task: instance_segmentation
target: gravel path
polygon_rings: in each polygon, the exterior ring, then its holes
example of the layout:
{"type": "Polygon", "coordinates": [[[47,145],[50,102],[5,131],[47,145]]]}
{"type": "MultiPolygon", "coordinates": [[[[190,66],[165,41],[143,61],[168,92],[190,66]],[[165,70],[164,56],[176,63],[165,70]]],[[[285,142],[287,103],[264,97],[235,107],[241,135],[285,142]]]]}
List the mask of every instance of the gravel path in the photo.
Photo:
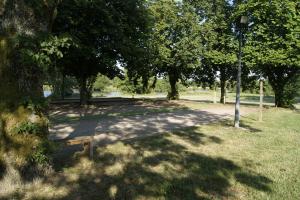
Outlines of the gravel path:
{"type": "MultiPolygon", "coordinates": [[[[170,112],[156,113],[140,114],[132,116],[106,117],[102,117],[98,119],[80,120],[74,121],[76,122],[61,123],[56,124],[50,128],[50,139],[56,140],[69,139],[73,139],[78,137],[94,135],[94,139],[99,143],[110,143],[115,141],[157,134],[160,133],[169,132],[178,129],[216,122],[228,118],[232,118],[234,113],[234,106],[232,105],[224,106],[210,107],[203,109],[178,109],[170,112]]],[[[244,115],[251,112],[255,112],[256,108],[242,107],[241,114],[244,115]]],[[[131,105],[126,105],[127,109],[131,110],[131,105]]],[[[138,109],[144,108],[142,106],[138,109]]]]}

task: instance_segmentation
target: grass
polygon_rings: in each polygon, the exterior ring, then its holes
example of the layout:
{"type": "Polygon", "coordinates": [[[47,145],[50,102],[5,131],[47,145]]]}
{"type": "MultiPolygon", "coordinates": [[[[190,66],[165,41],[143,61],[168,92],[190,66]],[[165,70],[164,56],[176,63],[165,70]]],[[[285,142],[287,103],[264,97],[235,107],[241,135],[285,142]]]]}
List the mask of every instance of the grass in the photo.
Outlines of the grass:
{"type": "MultiPolygon", "coordinates": [[[[12,193],[16,199],[273,199],[300,199],[300,193],[300,114],[295,111],[271,108],[264,113],[264,122],[257,122],[255,115],[244,117],[242,123],[243,129],[236,129],[231,126],[231,122],[225,122],[190,128],[160,135],[140,139],[125,141],[97,148],[95,154],[94,161],[88,160],[82,153],[78,153],[68,160],[61,158],[56,161],[56,171],[50,176],[29,185],[20,189],[16,193],[12,193]]],[[[10,193],[1,198],[11,199],[10,193]]]]}
{"type": "MultiPolygon", "coordinates": [[[[200,91],[190,91],[180,92],[180,99],[199,100],[199,101],[212,102],[214,98],[214,91],[210,90],[204,90],[200,91]]],[[[242,92],[244,93],[241,93],[241,102],[247,104],[258,104],[259,102],[259,94],[247,93],[242,92]]],[[[140,95],[138,94],[133,97],[137,98],[164,98],[168,95],[165,93],[158,94],[152,93],[150,94],[144,94],[140,95]]],[[[265,95],[264,98],[264,104],[267,105],[273,105],[275,101],[275,100],[274,96],[270,95],[265,95]]],[[[227,97],[226,101],[229,102],[235,102],[235,92],[227,92],[227,97]]],[[[220,91],[217,91],[216,96],[216,100],[219,101],[220,99],[220,91]]],[[[130,98],[132,96],[130,95],[122,94],[122,97],[126,97],[130,98]]]]}

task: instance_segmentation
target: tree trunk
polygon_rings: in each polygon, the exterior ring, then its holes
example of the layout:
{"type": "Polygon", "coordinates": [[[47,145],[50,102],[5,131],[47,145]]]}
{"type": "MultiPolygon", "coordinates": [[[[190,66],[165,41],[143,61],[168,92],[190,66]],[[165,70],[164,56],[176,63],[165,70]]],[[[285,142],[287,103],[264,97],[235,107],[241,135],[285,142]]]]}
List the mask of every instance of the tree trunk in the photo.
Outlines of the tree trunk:
{"type": "Polygon", "coordinates": [[[221,68],[220,73],[220,82],[221,92],[220,103],[225,104],[226,102],[226,75],[224,69],[221,68]]]}
{"type": "MultiPolygon", "coordinates": [[[[31,156],[37,150],[34,148],[28,148],[40,143],[38,141],[47,140],[48,128],[48,122],[43,104],[40,104],[43,99],[43,76],[41,67],[32,62],[24,62],[22,51],[31,48],[26,44],[29,42],[36,46],[34,37],[41,33],[46,33],[44,27],[46,24],[43,17],[36,17],[34,10],[25,0],[10,0],[0,2],[0,81],[1,79],[0,89],[1,93],[0,98],[0,119],[1,123],[0,151],[4,153],[1,156],[8,154],[16,158],[20,158],[18,162],[11,160],[16,167],[25,166],[31,156]],[[14,129],[19,127],[21,122],[33,123],[39,127],[38,133],[34,137],[31,133],[25,136],[22,134],[15,134],[14,129]],[[33,144],[33,136],[35,141],[33,144]],[[22,38],[25,40],[18,40],[22,38]]],[[[4,159],[0,158],[1,162],[4,159]]]]}
{"type": "Polygon", "coordinates": [[[61,92],[61,99],[64,100],[65,94],[65,75],[66,74],[62,73],[62,77],[61,92]]]}
{"type": "Polygon", "coordinates": [[[79,79],[80,95],[80,105],[87,105],[89,98],[89,94],[87,86],[87,78],[85,77],[83,77],[79,79]]]}
{"type": "Polygon", "coordinates": [[[283,96],[283,88],[281,89],[277,88],[275,89],[273,88],[275,96],[275,106],[278,107],[286,107],[285,102],[283,96]]]}
{"type": "Polygon", "coordinates": [[[174,73],[169,73],[169,79],[170,87],[170,91],[168,93],[168,99],[171,100],[178,100],[179,98],[179,94],[177,89],[176,84],[178,80],[178,77],[177,79],[174,73]]]}
{"type": "Polygon", "coordinates": [[[268,78],[270,85],[271,85],[275,95],[275,106],[278,107],[292,107],[293,100],[295,97],[297,88],[292,88],[288,87],[291,82],[296,81],[294,80],[298,75],[300,70],[296,67],[282,66],[273,67],[275,66],[264,66],[264,73],[268,78]]]}
{"type": "Polygon", "coordinates": [[[142,91],[141,91],[143,94],[148,93],[150,92],[149,87],[149,80],[148,76],[142,76],[142,91]]]}
{"type": "Polygon", "coordinates": [[[0,81],[1,79],[0,89],[1,93],[0,98],[0,108],[3,107],[14,108],[17,103],[16,99],[17,100],[21,98],[20,90],[19,92],[18,84],[16,80],[13,80],[16,78],[11,67],[10,55],[12,50],[8,37],[2,37],[0,35],[0,81]]]}

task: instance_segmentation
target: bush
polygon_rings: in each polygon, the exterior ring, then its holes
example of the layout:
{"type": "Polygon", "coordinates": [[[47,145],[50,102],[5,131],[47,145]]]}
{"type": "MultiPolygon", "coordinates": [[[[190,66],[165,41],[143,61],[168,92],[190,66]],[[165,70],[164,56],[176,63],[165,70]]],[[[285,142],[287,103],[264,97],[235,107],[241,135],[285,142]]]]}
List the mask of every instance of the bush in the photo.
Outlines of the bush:
{"type": "Polygon", "coordinates": [[[25,108],[34,113],[40,114],[45,112],[49,107],[49,103],[47,99],[43,98],[31,99],[25,97],[23,100],[21,105],[25,108]]]}
{"type": "Polygon", "coordinates": [[[47,140],[43,140],[42,142],[37,145],[34,149],[33,153],[29,156],[29,161],[33,164],[43,165],[48,164],[51,162],[51,155],[55,149],[55,147],[53,143],[47,140]]]}
{"type": "Polygon", "coordinates": [[[284,107],[286,107],[293,108],[293,104],[296,103],[296,97],[299,96],[300,90],[300,76],[299,76],[292,79],[288,82],[284,88],[283,95],[283,97],[282,98],[284,103],[284,107]]]}
{"type": "Polygon", "coordinates": [[[24,122],[22,123],[18,126],[14,128],[14,132],[17,134],[28,134],[41,135],[42,131],[43,132],[41,127],[38,124],[29,122],[24,122]]]}
{"type": "Polygon", "coordinates": [[[112,81],[107,77],[103,75],[98,75],[95,82],[93,86],[93,89],[96,91],[103,92],[101,93],[106,92],[106,89],[110,86],[112,85],[112,81]]]}

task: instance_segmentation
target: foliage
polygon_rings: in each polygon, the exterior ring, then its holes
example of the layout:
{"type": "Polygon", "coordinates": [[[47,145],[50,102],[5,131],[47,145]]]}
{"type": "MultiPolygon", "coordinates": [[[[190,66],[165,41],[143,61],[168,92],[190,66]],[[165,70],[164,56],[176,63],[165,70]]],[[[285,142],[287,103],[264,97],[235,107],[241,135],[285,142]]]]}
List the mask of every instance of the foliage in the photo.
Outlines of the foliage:
{"type": "Polygon", "coordinates": [[[74,77],[65,75],[61,73],[58,71],[52,71],[47,78],[47,80],[46,84],[49,84],[48,91],[51,91],[51,95],[50,98],[53,99],[63,99],[72,95],[73,93],[73,89],[78,88],[78,84],[76,79],[74,77]]]}
{"type": "Polygon", "coordinates": [[[290,106],[293,98],[290,94],[294,92],[287,91],[286,85],[299,74],[300,60],[300,46],[299,25],[300,21],[299,8],[299,3],[293,0],[275,1],[267,1],[259,2],[250,0],[240,5],[237,14],[244,14],[248,15],[250,20],[245,51],[249,65],[253,66],[259,73],[263,73],[265,77],[267,77],[270,84],[271,84],[275,94],[275,105],[281,107],[290,106]]]}
{"type": "Polygon", "coordinates": [[[3,87],[0,88],[6,99],[0,99],[1,103],[5,102],[7,107],[9,107],[13,109],[18,107],[24,97],[28,99],[36,99],[42,97],[42,89],[41,89],[45,66],[36,61],[43,59],[38,55],[41,48],[40,44],[44,39],[48,37],[49,31],[47,30],[48,22],[47,17],[49,9],[45,5],[53,0],[35,1],[19,0],[21,1],[2,1],[0,15],[0,23],[1,57],[1,61],[2,59],[6,62],[1,64],[0,71],[4,72],[0,74],[1,80],[5,77],[3,87]],[[38,6],[44,8],[38,11],[43,12],[47,15],[37,15],[38,6]]]}
{"type": "MultiPolygon", "coordinates": [[[[135,77],[134,81],[133,79],[132,81],[129,76],[125,76],[125,78],[124,80],[118,79],[116,84],[117,88],[121,90],[122,92],[130,94],[142,94],[146,93],[143,83],[141,79],[142,78],[135,77]]],[[[116,79],[114,79],[115,80],[116,82],[116,79]]]]}
{"type": "Polygon", "coordinates": [[[51,142],[47,140],[43,140],[35,147],[33,152],[28,159],[30,162],[35,164],[42,165],[49,164],[51,161],[51,155],[54,151],[56,149],[55,145],[51,142]]]}
{"type": "Polygon", "coordinates": [[[47,99],[41,98],[29,98],[23,97],[22,100],[21,105],[25,108],[32,112],[32,113],[37,114],[42,116],[46,111],[49,107],[49,103],[47,99]]]}
{"type": "MultiPolygon", "coordinates": [[[[0,112],[0,119],[2,123],[2,126],[0,138],[0,148],[1,156],[10,157],[14,161],[11,161],[13,165],[20,169],[25,166],[30,165],[28,162],[30,156],[36,151],[33,147],[38,145],[42,141],[46,141],[47,139],[48,130],[44,128],[47,127],[48,121],[44,116],[32,115],[32,112],[22,106],[13,112],[10,110],[0,112]],[[35,122],[28,121],[29,119],[35,122]]],[[[34,163],[31,164],[34,165],[34,163]]]]}
{"type": "Polygon", "coordinates": [[[165,78],[163,79],[158,79],[155,86],[154,91],[154,92],[163,93],[167,93],[170,89],[170,87],[167,79],[165,78]]]}
{"type": "Polygon", "coordinates": [[[41,128],[38,124],[30,122],[24,122],[22,123],[16,127],[14,128],[14,132],[18,134],[33,134],[37,135],[41,133],[41,128]]]}
{"type": "Polygon", "coordinates": [[[283,96],[282,98],[283,104],[287,106],[287,107],[294,108],[293,104],[296,103],[296,97],[299,97],[300,95],[299,90],[300,86],[299,77],[300,77],[299,75],[291,78],[286,84],[284,88],[283,96]]]}
{"type": "Polygon", "coordinates": [[[48,70],[53,70],[53,67],[55,67],[57,60],[62,59],[65,52],[72,46],[76,46],[76,45],[70,36],[66,35],[56,36],[51,36],[50,34],[50,36],[43,38],[40,39],[40,43],[37,52],[33,52],[30,48],[23,49],[23,57],[29,57],[40,66],[44,66],[46,68],[45,71],[48,70]]]}
{"type": "Polygon", "coordinates": [[[225,89],[228,81],[233,81],[236,77],[236,70],[237,56],[236,58],[237,44],[233,29],[233,23],[231,19],[233,11],[232,3],[226,0],[206,1],[199,0],[197,1],[190,1],[196,9],[195,11],[201,21],[201,37],[204,48],[202,56],[202,60],[203,68],[198,69],[195,74],[195,80],[199,83],[207,83],[212,86],[215,82],[217,77],[220,81],[221,91],[221,98],[220,102],[224,104],[225,89]]]}
{"type": "Polygon", "coordinates": [[[94,91],[98,91],[103,92],[107,91],[108,87],[112,85],[112,80],[111,80],[107,77],[103,75],[98,75],[94,84],[93,83],[93,87],[94,91]]]}
{"type": "Polygon", "coordinates": [[[133,51],[135,40],[140,40],[140,34],[143,30],[143,13],[144,7],[140,0],[132,0],[127,2],[121,1],[109,1],[109,3],[103,0],[93,2],[85,0],[76,1],[72,0],[68,0],[62,2],[58,8],[58,14],[52,30],[57,34],[68,33],[76,42],[78,46],[72,48],[66,53],[64,59],[59,63],[65,73],[76,77],[79,83],[82,100],[85,104],[89,96],[87,82],[92,83],[98,73],[105,75],[111,78],[117,76],[121,76],[120,70],[117,66],[117,61],[121,61],[125,62],[129,51],[133,51]]]}
{"type": "MultiPolygon", "coordinates": [[[[255,94],[259,94],[260,92],[260,85],[259,80],[256,80],[254,83],[247,87],[243,87],[243,92],[248,93],[255,94]]],[[[263,83],[263,91],[265,96],[275,95],[274,94],[274,93],[271,86],[267,80],[264,80],[263,83]]]]}
{"type": "Polygon", "coordinates": [[[150,10],[155,22],[151,40],[156,49],[157,54],[155,64],[158,68],[158,73],[165,76],[168,75],[170,84],[169,99],[178,99],[178,92],[175,84],[180,80],[184,83],[189,78],[190,78],[193,71],[200,66],[201,41],[199,35],[199,20],[193,11],[193,7],[187,2],[178,2],[171,0],[164,0],[162,1],[152,1],[150,4],[150,10]]]}

